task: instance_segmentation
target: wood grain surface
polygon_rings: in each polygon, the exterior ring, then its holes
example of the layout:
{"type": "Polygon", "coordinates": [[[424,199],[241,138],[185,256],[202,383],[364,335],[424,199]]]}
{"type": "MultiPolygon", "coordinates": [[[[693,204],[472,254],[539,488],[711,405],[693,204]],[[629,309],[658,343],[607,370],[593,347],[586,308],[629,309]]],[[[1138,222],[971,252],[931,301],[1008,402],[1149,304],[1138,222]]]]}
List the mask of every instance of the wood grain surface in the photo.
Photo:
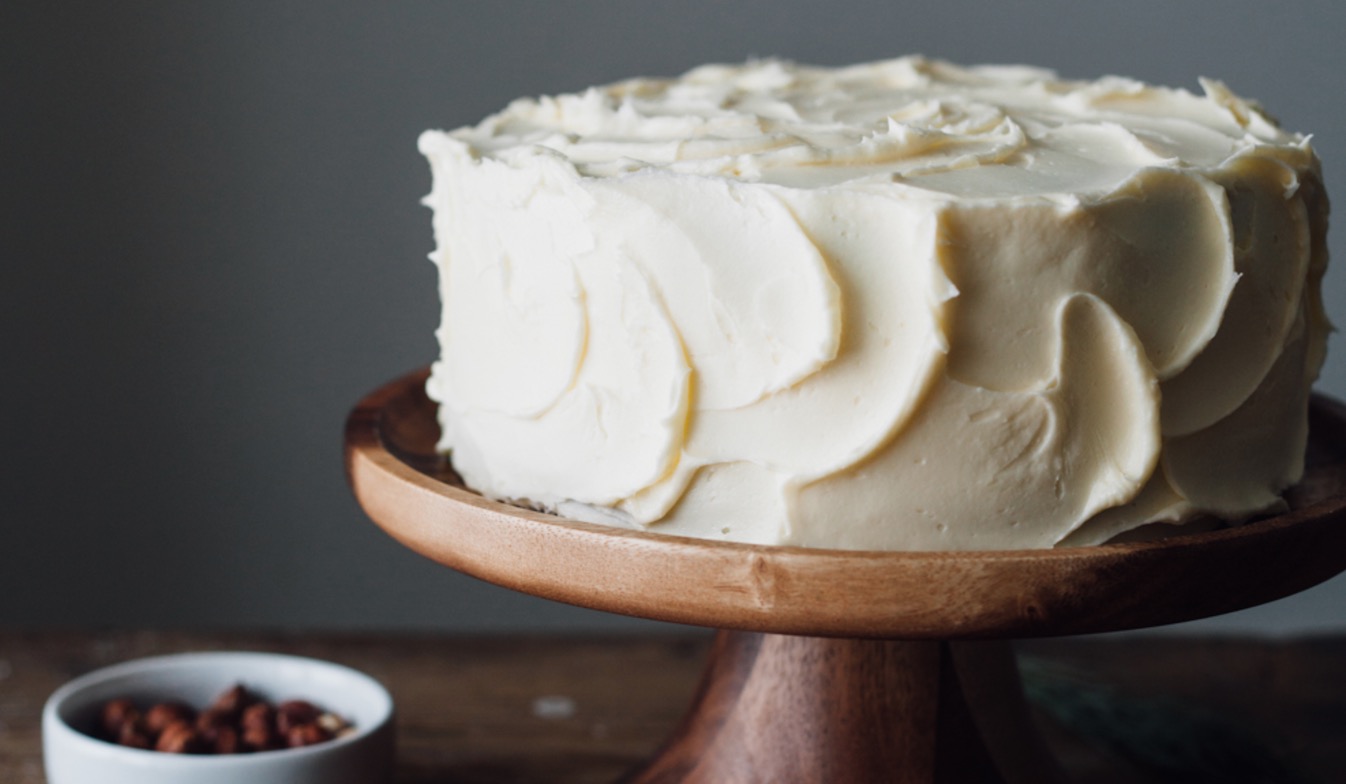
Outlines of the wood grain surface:
{"type": "MultiPolygon", "coordinates": [[[[360,668],[387,684],[397,703],[399,729],[397,784],[599,784],[613,781],[645,759],[674,730],[695,689],[711,639],[710,635],[615,637],[446,637],[375,635],[198,634],[154,632],[33,633],[0,630],[0,783],[42,784],[39,721],[42,702],[62,682],[98,667],[137,657],[194,650],[266,650],[325,658],[360,668]]],[[[1219,639],[1107,637],[1033,641],[1019,645],[1021,659],[1068,671],[1088,683],[1140,697],[1153,697],[1214,713],[1247,730],[1274,755],[1302,771],[1307,782],[1335,784],[1346,770],[1346,637],[1290,641],[1219,639]]],[[[1066,728],[1039,715],[1038,722],[1054,753],[1077,784],[1160,784],[1167,779],[1149,774],[1134,762],[1085,742],[1066,728]]],[[[1253,781],[1235,776],[1224,780],[1228,784],[1253,781]]]]}
{"type": "Polygon", "coordinates": [[[346,423],[347,471],[355,494],[373,521],[408,547],[447,566],[515,590],[600,610],[709,627],[820,636],[939,640],[1074,634],[1153,626],[1233,611],[1298,592],[1346,569],[1346,408],[1320,397],[1313,402],[1308,473],[1289,498],[1290,512],[1236,528],[1153,541],[1080,548],[983,552],[867,552],[760,546],[682,538],[575,522],[488,500],[466,489],[433,447],[438,434],[434,406],[425,396],[423,371],[406,375],[371,394],[356,407],[346,423]]]}
{"type": "Polygon", "coordinates": [[[779,784],[786,782],[928,782],[932,784],[1053,784],[1064,780],[1032,725],[1008,645],[999,642],[959,643],[843,639],[734,632],[718,633],[691,709],[655,759],[623,781],[632,784],[718,783],[779,784]]]}

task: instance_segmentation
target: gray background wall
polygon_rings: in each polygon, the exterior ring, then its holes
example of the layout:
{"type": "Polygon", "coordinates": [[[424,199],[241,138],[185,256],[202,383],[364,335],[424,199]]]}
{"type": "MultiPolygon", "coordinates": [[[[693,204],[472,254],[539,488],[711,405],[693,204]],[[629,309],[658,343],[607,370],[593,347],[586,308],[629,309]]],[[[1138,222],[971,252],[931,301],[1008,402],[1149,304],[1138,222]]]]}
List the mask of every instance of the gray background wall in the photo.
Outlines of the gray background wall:
{"type": "MultiPolygon", "coordinates": [[[[633,75],[673,75],[701,62],[770,54],[831,65],[916,52],[967,62],[1026,62],[1050,66],[1073,78],[1115,73],[1194,88],[1197,75],[1213,75],[1268,104],[1289,128],[1316,132],[1330,191],[1346,195],[1345,3],[1183,0],[890,3],[842,0],[414,3],[164,2],[8,2],[0,10],[0,545],[0,626],[345,627],[477,630],[634,628],[636,622],[517,596],[441,569],[400,548],[365,521],[345,488],[340,459],[341,424],[350,405],[377,384],[430,360],[436,308],[428,212],[417,203],[430,181],[414,142],[421,129],[471,123],[519,95],[565,91],[633,75]]],[[[1340,579],[1289,600],[1208,622],[1195,628],[1284,632],[1346,627],[1346,580],[1340,579]]],[[[1346,324],[1346,270],[1338,263],[1327,283],[1330,314],[1346,324]]],[[[1336,344],[1320,388],[1346,397],[1346,356],[1336,344]]],[[[1346,233],[1336,231],[1331,247],[1342,262],[1346,233]]]]}

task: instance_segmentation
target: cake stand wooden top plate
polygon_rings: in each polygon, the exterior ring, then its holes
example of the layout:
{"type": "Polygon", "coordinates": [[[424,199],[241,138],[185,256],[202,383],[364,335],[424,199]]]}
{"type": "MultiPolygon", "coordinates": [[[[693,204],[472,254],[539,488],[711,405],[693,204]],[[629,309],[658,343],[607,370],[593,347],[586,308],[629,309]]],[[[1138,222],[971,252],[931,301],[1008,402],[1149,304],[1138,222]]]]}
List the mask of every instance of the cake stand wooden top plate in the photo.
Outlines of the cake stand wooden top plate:
{"type": "Polygon", "coordinates": [[[1346,569],[1346,405],[1319,396],[1312,400],[1308,468],[1304,480],[1288,493],[1289,512],[1240,527],[1145,542],[1065,549],[971,552],[870,552],[748,545],[675,537],[577,522],[489,500],[467,489],[434,447],[438,434],[434,404],[424,396],[424,370],[399,378],[369,395],[352,412],[346,426],[346,470],[357,498],[372,519],[405,546],[440,563],[495,584],[545,598],[621,614],[710,627],[802,635],[904,639],[954,639],[1064,635],[1154,626],[1238,610],[1296,593],[1346,569]]]}

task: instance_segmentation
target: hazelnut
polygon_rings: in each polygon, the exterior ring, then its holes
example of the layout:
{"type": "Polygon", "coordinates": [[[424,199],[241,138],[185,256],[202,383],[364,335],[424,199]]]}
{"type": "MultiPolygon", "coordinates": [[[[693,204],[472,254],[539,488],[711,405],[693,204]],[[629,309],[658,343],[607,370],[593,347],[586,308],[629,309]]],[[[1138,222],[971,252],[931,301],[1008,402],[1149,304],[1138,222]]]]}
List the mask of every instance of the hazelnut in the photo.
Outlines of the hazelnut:
{"type": "Polygon", "coordinates": [[[282,748],[279,736],[269,727],[261,727],[259,728],[245,728],[242,732],[240,739],[241,744],[244,751],[255,752],[267,751],[282,748]]]}
{"type": "Polygon", "coordinates": [[[190,724],[185,721],[175,721],[164,728],[154,747],[157,752],[192,754],[207,752],[208,747],[196,729],[190,724]]]}
{"type": "Polygon", "coordinates": [[[106,737],[114,740],[120,737],[124,725],[139,718],[141,713],[130,699],[115,699],[106,703],[103,707],[100,718],[100,725],[106,737]]]}
{"type": "Polygon", "coordinates": [[[270,705],[264,702],[259,702],[248,707],[243,713],[241,721],[241,741],[245,748],[256,751],[262,751],[276,749],[282,746],[280,735],[276,731],[275,712],[270,705]]]}
{"type": "Polygon", "coordinates": [[[120,745],[147,750],[153,748],[154,744],[151,736],[145,728],[142,720],[138,717],[123,722],[114,741],[120,745]]]}
{"type": "Polygon", "coordinates": [[[214,707],[210,707],[198,714],[194,723],[197,729],[205,733],[210,733],[221,727],[232,726],[237,718],[230,716],[227,712],[214,707]]]}
{"type": "Polygon", "coordinates": [[[275,711],[268,703],[258,702],[248,707],[241,715],[240,724],[243,728],[264,727],[273,727],[276,720],[275,711]]]}
{"type": "Polygon", "coordinates": [[[234,720],[249,706],[256,702],[257,698],[249,692],[240,684],[235,684],[217,697],[210,707],[218,710],[234,720]]]}
{"type": "Polygon", "coordinates": [[[234,727],[219,727],[214,733],[213,737],[206,738],[211,747],[211,751],[216,754],[234,754],[243,752],[244,748],[239,733],[234,727]]]}
{"type": "Polygon", "coordinates": [[[320,717],[321,711],[311,703],[303,700],[289,700],[281,703],[277,708],[276,723],[278,731],[282,734],[288,736],[289,732],[297,726],[312,724],[320,717]]]}
{"type": "Polygon", "coordinates": [[[197,716],[194,725],[198,732],[207,743],[215,743],[222,730],[235,729],[234,723],[230,721],[228,716],[222,712],[214,709],[207,709],[197,716]]]}
{"type": "Polygon", "coordinates": [[[285,734],[287,746],[293,748],[318,744],[333,739],[331,734],[315,723],[294,725],[285,734]]]}
{"type": "Polygon", "coordinates": [[[153,735],[160,735],[168,725],[178,722],[191,724],[195,719],[195,711],[185,704],[178,702],[164,702],[155,705],[144,715],[145,728],[153,735]]]}
{"type": "Polygon", "coordinates": [[[338,737],[351,728],[350,724],[343,718],[335,713],[325,712],[318,717],[315,723],[333,736],[338,737]]]}

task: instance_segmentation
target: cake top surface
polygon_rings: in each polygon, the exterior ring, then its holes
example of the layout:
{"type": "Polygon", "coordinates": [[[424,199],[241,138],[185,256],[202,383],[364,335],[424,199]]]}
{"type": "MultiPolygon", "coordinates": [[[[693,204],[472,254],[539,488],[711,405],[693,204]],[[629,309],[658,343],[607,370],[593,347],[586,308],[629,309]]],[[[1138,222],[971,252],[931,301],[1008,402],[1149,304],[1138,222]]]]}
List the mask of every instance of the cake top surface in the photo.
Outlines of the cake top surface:
{"type": "Polygon", "coordinates": [[[964,66],[911,56],[842,68],[811,67],[769,58],[738,65],[705,65],[674,79],[633,79],[572,94],[518,100],[480,123],[448,134],[480,155],[508,160],[521,155],[554,154],[574,165],[583,177],[612,177],[652,169],[798,187],[908,185],[917,191],[971,198],[1108,192],[1139,169],[1151,166],[1207,168],[1260,145],[1300,145],[1305,139],[1282,130],[1256,106],[1214,80],[1201,80],[1204,95],[1113,76],[1091,81],[1062,81],[1053,71],[1023,66],[964,66]]]}

